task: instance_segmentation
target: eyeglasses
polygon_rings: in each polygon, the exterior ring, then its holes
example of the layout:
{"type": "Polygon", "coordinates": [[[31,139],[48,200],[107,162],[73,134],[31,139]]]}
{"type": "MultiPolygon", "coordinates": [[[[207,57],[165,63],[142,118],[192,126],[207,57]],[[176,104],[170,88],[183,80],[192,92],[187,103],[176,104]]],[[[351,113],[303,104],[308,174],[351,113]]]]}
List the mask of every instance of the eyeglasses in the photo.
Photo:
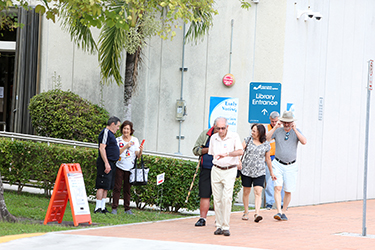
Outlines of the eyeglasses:
{"type": "Polygon", "coordinates": [[[225,130],[227,128],[225,127],[216,127],[217,130],[225,130]]]}
{"type": "Polygon", "coordinates": [[[288,140],[289,138],[290,132],[288,132],[285,134],[285,138],[283,139],[288,140]]]}

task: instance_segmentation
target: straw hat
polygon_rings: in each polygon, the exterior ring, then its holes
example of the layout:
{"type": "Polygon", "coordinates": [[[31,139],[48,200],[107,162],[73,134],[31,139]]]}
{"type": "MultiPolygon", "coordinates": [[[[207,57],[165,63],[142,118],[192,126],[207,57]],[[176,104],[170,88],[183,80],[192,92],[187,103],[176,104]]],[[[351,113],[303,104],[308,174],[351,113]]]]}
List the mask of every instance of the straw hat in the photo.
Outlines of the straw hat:
{"type": "Polygon", "coordinates": [[[294,118],[293,113],[290,111],[284,111],[283,115],[278,119],[282,122],[292,122],[297,120],[295,119],[294,118]]]}

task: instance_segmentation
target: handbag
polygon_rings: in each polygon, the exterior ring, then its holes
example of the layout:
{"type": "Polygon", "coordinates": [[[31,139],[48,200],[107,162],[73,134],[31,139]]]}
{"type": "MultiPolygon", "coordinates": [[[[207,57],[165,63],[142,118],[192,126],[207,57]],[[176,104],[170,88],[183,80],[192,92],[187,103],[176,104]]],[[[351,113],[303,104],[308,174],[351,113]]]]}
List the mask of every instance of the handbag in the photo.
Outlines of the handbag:
{"type": "Polygon", "coordinates": [[[131,169],[130,170],[129,183],[135,186],[143,185],[147,185],[148,178],[149,168],[145,168],[144,165],[143,156],[141,156],[140,166],[137,166],[137,157],[134,162],[134,167],[131,169]]]}
{"type": "MultiPolygon", "coordinates": [[[[243,159],[246,152],[246,150],[250,141],[251,138],[249,138],[249,139],[244,150],[244,152],[242,156],[241,157],[240,161],[242,162],[243,159]]],[[[237,174],[236,178],[239,178],[241,175],[241,170],[237,170],[237,174]]]]}

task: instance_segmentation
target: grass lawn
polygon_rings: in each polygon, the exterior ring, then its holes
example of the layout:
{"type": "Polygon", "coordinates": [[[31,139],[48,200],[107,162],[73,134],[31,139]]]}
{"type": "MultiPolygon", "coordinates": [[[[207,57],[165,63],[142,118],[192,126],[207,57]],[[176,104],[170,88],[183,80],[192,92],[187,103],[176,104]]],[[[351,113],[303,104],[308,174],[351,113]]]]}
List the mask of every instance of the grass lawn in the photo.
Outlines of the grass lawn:
{"type": "MultiPolygon", "coordinates": [[[[43,195],[39,194],[24,193],[18,194],[14,191],[5,190],[4,195],[5,201],[9,212],[18,218],[19,222],[15,223],[11,223],[0,221],[0,236],[21,234],[28,233],[39,233],[66,230],[70,230],[82,228],[85,228],[89,225],[80,225],[74,228],[72,215],[69,202],[68,203],[64,215],[63,221],[61,224],[53,223],[46,225],[43,224],[50,200],[43,195]]],[[[103,226],[125,224],[181,218],[192,216],[179,213],[166,212],[162,212],[151,210],[141,210],[133,208],[132,210],[135,216],[125,214],[122,206],[118,207],[118,215],[106,214],[94,214],[93,211],[95,207],[95,203],[89,203],[91,213],[92,227],[98,227],[103,226]]],[[[233,206],[231,211],[243,211],[243,206],[233,206]]],[[[111,212],[111,207],[107,203],[107,209],[111,212]]]]}
{"type": "MultiPolygon", "coordinates": [[[[51,223],[47,225],[43,225],[50,199],[45,197],[44,195],[26,193],[18,194],[13,191],[5,191],[4,196],[8,211],[19,219],[19,222],[15,223],[11,223],[0,221],[0,236],[28,233],[48,232],[65,230],[69,230],[81,228],[85,228],[87,226],[82,226],[74,227],[69,201],[63,217],[63,223],[59,224],[51,223]]],[[[157,211],[132,209],[135,216],[129,215],[124,213],[123,206],[119,207],[117,215],[107,214],[95,214],[92,212],[95,207],[95,203],[89,203],[93,227],[113,225],[134,223],[163,220],[187,217],[192,215],[186,215],[178,213],[162,212],[157,211]]],[[[107,209],[111,211],[110,205],[107,205],[107,209]]]]}

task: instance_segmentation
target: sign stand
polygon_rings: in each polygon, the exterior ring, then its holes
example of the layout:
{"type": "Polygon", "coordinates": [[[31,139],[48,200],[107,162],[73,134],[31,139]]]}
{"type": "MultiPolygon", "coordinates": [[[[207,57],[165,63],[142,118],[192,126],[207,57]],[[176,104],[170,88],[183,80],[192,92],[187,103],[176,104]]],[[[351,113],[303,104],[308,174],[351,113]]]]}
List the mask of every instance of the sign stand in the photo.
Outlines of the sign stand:
{"type": "Polygon", "coordinates": [[[73,218],[74,226],[78,226],[78,224],[83,223],[89,223],[91,226],[92,222],[90,212],[88,204],[86,192],[81,169],[80,164],[76,163],[74,164],[62,164],[59,169],[52,195],[47,212],[44,222],[45,226],[48,222],[52,222],[56,221],[60,224],[62,222],[68,200],[69,198],[73,218]]]}
{"type": "Polygon", "coordinates": [[[165,175],[165,173],[164,173],[157,175],[157,186],[161,185],[161,187],[158,191],[158,197],[160,192],[161,193],[160,200],[159,211],[159,215],[160,213],[162,204],[163,192],[163,185],[160,184],[164,183],[165,175]]]}
{"type": "Polygon", "coordinates": [[[158,197],[160,193],[160,198],[159,211],[159,215],[161,211],[162,202],[163,194],[163,186],[161,186],[161,187],[158,191],[158,197]]]}

